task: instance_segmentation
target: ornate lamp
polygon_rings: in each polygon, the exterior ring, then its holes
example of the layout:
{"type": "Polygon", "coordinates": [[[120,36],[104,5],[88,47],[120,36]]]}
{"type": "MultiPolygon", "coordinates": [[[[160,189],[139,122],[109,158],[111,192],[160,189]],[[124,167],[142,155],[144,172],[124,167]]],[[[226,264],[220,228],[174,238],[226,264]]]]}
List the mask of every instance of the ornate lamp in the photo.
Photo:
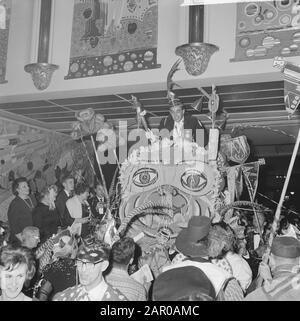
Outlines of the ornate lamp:
{"type": "Polygon", "coordinates": [[[203,5],[194,5],[189,7],[189,43],[177,47],[175,50],[176,55],[182,57],[185,65],[186,70],[189,74],[194,76],[198,76],[205,72],[207,68],[210,58],[212,54],[219,50],[217,46],[207,43],[203,43],[204,7],[203,5]]]}
{"type": "Polygon", "coordinates": [[[53,72],[60,67],[57,65],[48,63],[50,35],[51,20],[51,16],[52,0],[41,0],[40,23],[39,37],[38,50],[38,62],[29,64],[24,67],[25,71],[31,74],[32,78],[34,84],[37,89],[42,90],[46,89],[50,84],[53,72]]]}

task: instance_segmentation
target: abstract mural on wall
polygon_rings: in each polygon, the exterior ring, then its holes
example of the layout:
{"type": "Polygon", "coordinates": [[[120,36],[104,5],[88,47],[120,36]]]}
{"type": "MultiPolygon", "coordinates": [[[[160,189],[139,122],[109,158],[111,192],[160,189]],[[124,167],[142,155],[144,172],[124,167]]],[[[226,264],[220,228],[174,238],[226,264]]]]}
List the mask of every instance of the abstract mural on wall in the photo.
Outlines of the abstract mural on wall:
{"type": "Polygon", "coordinates": [[[102,75],[158,68],[161,66],[157,62],[158,11],[158,0],[74,0],[74,9],[69,70],[65,79],[69,79],[98,76],[102,75]]]}
{"type": "Polygon", "coordinates": [[[8,82],[5,80],[6,70],[7,52],[8,48],[9,26],[10,19],[11,13],[11,0],[0,0],[0,84],[8,82]]]}
{"type": "Polygon", "coordinates": [[[32,193],[38,193],[45,185],[54,184],[59,180],[61,175],[68,174],[77,175],[79,171],[89,185],[93,183],[93,174],[88,162],[86,162],[86,152],[81,144],[75,142],[67,136],[57,133],[43,130],[0,119],[0,220],[6,220],[7,207],[13,198],[11,187],[13,180],[19,177],[26,177],[29,183],[32,193]]]}
{"type": "Polygon", "coordinates": [[[236,34],[236,42],[235,57],[230,61],[241,61],[273,58],[276,56],[281,56],[285,57],[292,56],[300,56],[300,4],[298,0],[284,0],[280,1],[252,2],[237,3],[236,34]]]}

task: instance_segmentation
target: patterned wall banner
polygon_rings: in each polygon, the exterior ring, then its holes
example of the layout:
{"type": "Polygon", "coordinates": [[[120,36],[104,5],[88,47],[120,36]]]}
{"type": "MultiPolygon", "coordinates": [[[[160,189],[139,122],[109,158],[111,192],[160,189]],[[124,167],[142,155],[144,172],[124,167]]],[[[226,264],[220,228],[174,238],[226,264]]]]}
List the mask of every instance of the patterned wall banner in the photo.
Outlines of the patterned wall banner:
{"type": "Polygon", "coordinates": [[[65,79],[89,77],[140,70],[159,68],[161,65],[157,64],[158,9],[158,0],[74,0],[74,9],[70,59],[69,66],[69,71],[65,79]]]}
{"type": "MultiPolygon", "coordinates": [[[[19,177],[27,177],[32,193],[40,192],[45,185],[50,184],[54,184],[62,175],[71,174],[75,177],[80,170],[81,175],[88,184],[93,184],[93,174],[90,166],[86,159],[86,152],[84,147],[67,136],[56,133],[43,130],[5,120],[0,118],[0,221],[6,221],[7,210],[10,202],[13,198],[11,187],[13,180],[19,177]]],[[[91,147],[86,151],[92,153],[91,147]]]]}
{"type": "Polygon", "coordinates": [[[0,0],[0,84],[8,82],[5,79],[6,70],[7,52],[8,47],[9,25],[11,13],[11,0],[0,0]]]}
{"type": "Polygon", "coordinates": [[[241,61],[273,58],[276,56],[281,56],[285,57],[292,56],[300,56],[300,5],[299,1],[289,0],[284,0],[280,1],[252,2],[237,3],[236,45],[235,56],[231,61],[241,61]]]}

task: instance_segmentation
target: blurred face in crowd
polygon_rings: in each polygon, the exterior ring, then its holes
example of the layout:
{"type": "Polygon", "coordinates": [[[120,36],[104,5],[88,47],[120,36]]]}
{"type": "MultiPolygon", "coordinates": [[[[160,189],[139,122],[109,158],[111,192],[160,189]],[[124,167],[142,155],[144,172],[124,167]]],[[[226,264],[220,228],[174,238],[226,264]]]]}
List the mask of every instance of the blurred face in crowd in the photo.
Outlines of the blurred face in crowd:
{"type": "Polygon", "coordinates": [[[76,259],[76,264],[80,282],[86,289],[86,290],[90,290],[97,286],[102,280],[102,275],[103,271],[105,271],[108,266],[108,261],[103,260],[99,262],[93,263],[83,260],[76,259]]]}
{"type": "Polygon", "coordinates": [[[89,195],[89,191],[88,190],[84,192],[85,193],[80,194],[80,197],[81,201],[86,201],[87,200],[89,195]]]}
{"type": "Polygon", "coordinates": [[[26,280],[27,268],[26,264],[19,264],[16,268],[11,271],[8,271],[3,268],[5,267],[0,267],[1,281],[1,289],[3,293],[3,296],[7,299],[12,300],[16,299],[22,290],[25,280],[26,280]]]}
{"type": "Polygon", "coordinates": [[[184,108],[183,110],[182,106],[175,106],[170,109],[170,113],[174,121],[177,122],[181,121],[181,120],[184,116],[184,108]]]}
{"type": "Polygon", "coordinates": [[[102,186],[101,185],[97,185],[95,191],[97,196],[100,197],[104,197],[104,191],[102,186]]]}
{"type": "Polygon", "coordinates": [[[38,231],[34,232],[28,233],[24,235],[22,245],[26,247],[27,248],[32,249],[36,248],[40,241],[40,233],[38,231]]]}
{"type": "Polygon", "coordinates": [[[65,190],[69,192],[72,192],[74,189],[74,179],[72,178],[67,179],[63,184],[62,184],[65,190]]]}
{"type": "Polygon", "coordinates": [[[23,197],[24,197],[28,196],[30,191],[29,186],[27,182],[20,182],[17,189],[15,190],[18,192],[18,196],[23,197]]]}
{"type": "Polygon", "coordinates": [[[49,198],[49,202],[52,203],[56,200],[57,194],[57,189],[55,188],[50,188],[48,196],[49,198]]]}

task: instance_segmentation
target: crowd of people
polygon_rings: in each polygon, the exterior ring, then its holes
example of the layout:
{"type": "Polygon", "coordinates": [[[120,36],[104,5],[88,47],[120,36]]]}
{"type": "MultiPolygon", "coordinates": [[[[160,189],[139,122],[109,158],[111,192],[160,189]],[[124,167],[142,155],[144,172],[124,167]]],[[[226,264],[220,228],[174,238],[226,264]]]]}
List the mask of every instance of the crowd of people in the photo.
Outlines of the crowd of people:
{"type": "Polygon", "coordinates": [[[270,222],[262,211],[255,217],[252,212],[239,213],[239,224],[244,227],[244,236],[237,236],[233,228],[223,221],[214,223],[206,216],[191,216],[187,226],[180,231],[175,240],[175,250],[158,276],[150,282],[133,278],[133,272],[139,271],[138,246],[132,238],[123,236],[112,244],[105,243],[103,237],[91,222],[93,220],[101,224],[105,218],[105,195],[101,184],[97,183],[92,194],[89,187],[81,182],[75,184],[74,177],[67,176],[61,179],[61,186],[45,186],[36,199],[30,192],[27,180],[23,178],[16,179],[11,187],[15,196],[8,209],[8,222],[1,222],[0,231],[0,282],[1,293],[0,300],[7,301],[158,301],[243,301],[300,300],[299,274],[300,264],[300,247],[298,221],[291,222],[286,215],[282,219],[277,234],[273,241],[268,264],[262,261],[262,256],[265,251],[266,240],[270,231],[270,222]]]}

